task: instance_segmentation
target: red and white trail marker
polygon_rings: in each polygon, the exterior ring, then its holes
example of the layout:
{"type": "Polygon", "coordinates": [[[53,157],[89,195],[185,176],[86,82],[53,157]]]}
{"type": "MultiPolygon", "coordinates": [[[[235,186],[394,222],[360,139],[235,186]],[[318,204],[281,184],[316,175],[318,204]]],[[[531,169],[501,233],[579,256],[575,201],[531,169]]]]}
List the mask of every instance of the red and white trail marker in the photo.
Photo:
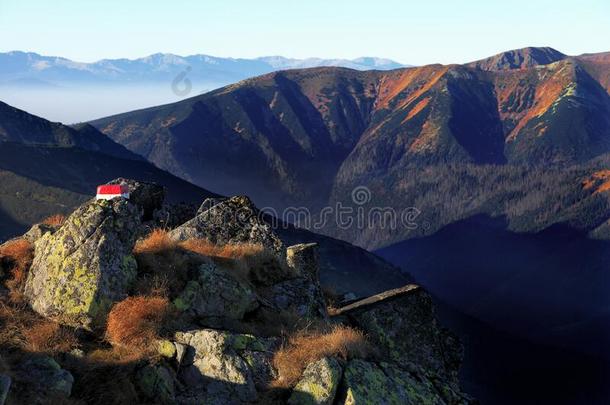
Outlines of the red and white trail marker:
{"type": "Polygon", "coordinates": [[[118,197],[129,199],[129,189],[127,186],[123,185],[105,184],[107,185],[101,185],[97,187],[96,200],[104,199],[105,200],[109,200],[118,197]]]}

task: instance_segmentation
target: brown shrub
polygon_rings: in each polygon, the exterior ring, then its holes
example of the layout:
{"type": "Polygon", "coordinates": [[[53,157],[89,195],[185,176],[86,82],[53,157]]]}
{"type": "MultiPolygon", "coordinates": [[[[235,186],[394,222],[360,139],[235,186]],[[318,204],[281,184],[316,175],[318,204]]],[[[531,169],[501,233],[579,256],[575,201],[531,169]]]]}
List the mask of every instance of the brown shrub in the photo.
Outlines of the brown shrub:
{"type": "Polygon", "coordinates": [[[177,248],[177,243],[169,238],[169,234],[167,230],[156,228],[145,238],[137,241],[133,250],[134,254],[156,254],[164,252],[171,252],[177,248]]]}
{"type": "Polygon", "coordinates": [[[67,352],[78,346],[79,342],[75,335],[73,330],[62,326],[55,322],[48,320],[44,320],[22,330],[26,342],[25,349],[29,351],[38,353],[42,352],[47,353],[52,353],[67,352]]]}
{"type": "Polygon", "coordinates": [[[258,255],[262,253],[264,249],[261,245],[253,244],[249,243],[218,245],[204,239],[190,239],[179,243],[180,247],[186,250],[205,256],[215,258],[235,259],[237,260],[258,255]]]}
{"type": "Polygon", "coordinates": [[[65,222],[66,216],[61,214],[55,214],[44,219],[41,223],[50,226],[56,227],[60,227],[65,222]]]}
{"type": "Polygon", "coordinates": [[[298,381],[307,365],[325,357],[336,356],[344,359],[363,358],[369,355],[370,348],[363,333],[355,329],[345,326],[335,326],[328,332],[304,332],[298,333],[289,338],[288,343],[275,353],[273,359],[273,364],[278,371],[278,379],[273,382],[272,386],[278,388],[288,388],[294,386],[298,381]]]}
{"type": "Polygon", "coordinates": [[[15,302],[22,302],[22,297],[21,293],[23,282],[24,282],[29,268],[33,259],[33,247],[31,243],[24,239],[15,239],[0,246],[0,262],[8,262],[11,276],[6,282],[6,287],[9,288],[11,300],[15,302]]]}
{"type": "Polygon", "coordinates": [[[158,334],[167,314],[169,306],[169,302],[166,297],[156,296],[135,296],[129,297],[113,306],[108,316],[106,336],[109,342],[117,346],[122,346],[127,348],[142,349],[147,348],[154,339],[158,338],[158,334]]]}

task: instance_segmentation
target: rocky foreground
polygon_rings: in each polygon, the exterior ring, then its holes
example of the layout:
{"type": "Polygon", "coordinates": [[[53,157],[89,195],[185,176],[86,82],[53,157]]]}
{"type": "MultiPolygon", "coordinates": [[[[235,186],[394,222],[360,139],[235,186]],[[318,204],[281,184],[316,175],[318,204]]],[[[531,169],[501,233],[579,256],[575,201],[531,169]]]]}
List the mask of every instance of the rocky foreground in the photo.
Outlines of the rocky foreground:
{"type": "Polygon", "coordinates": [[[430,296],[414,284],[361,300],[344,301],[323,290],[319,281],[320,268],[316,243],[304,243],[286,247],[246,197],[206,200],[193,218],[186,218],[180,207],[164,205],[162,187],[119,178],[131,188],[131,200],[88,201],[66,218],[37,224],[23,236],[0,245],[0,275],[2,279],[0,310],[0,404],[33,403],[105,403],[220,404],[261,403],[317,404],[466,404],[474,402],[460,390],[457,375],[461,360],[460,343],[437,324],[430,296]]]}

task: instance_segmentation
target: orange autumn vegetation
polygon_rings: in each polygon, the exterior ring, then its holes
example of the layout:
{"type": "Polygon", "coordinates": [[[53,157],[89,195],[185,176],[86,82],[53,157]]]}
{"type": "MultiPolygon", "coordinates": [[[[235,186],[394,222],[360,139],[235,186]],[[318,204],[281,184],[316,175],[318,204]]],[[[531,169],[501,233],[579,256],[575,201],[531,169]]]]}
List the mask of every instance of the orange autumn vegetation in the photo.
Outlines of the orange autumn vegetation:
{"type": "Polygon", "coordinates": [[[6,286],[9,290],[11,299],[15,301],[21,301],[21,289],[30,265],[33,259],[33,247],[26,239],[15,239],[0,246],[0,263],[4,261],[8,262],[10,267],[10,278],[6,282],[6,286]]]}
{"type": "Polygon", "coordinates": [[[10,347],[20,349],[24,351],[36,353],[52,353],[67,352],[74,348],[78,347],[79,343],[74,331],[68,327],[64,327],[53,321],[41,317],[32,311],[26,306],[21,304],[15,305],[2,300],[0,303],[0,340],[6,348],[10,347]]]}
{"type": "Polygon", "coordinates": [[[234,244],[218,245],[204,239],[191,239],[180,242],[172,241],[167,231],[162,229],[155,229],[144,239],[137,242],[134,248],[134,254],[140,254],[149,253],[154,254],[181,248],[181,249],[205,256],[230,259],[241,259],[247,256],[259,254],[263,251],[263,247],[259,245],[246,243],[242,244],[234,244]]]}
{"type": "Polygon", "coordinates": [[[169,302],[167,298],[159,296],[132,296],[114,305],[108,316],[106,335],[108,341],[114,345],[128,348],[143,349],[147,348],[158,336],[159,331],[167,314],[169,307],[169,302]]]}
{"type": "Polygon", "coordinates": [[[48,217],[44,219],[41,223],[47,225],[55,227],[59,227],[60,226],[64,223],[66,218],[65,215],[60,214],[56,214],[48,217]]]}
{"type": "Polygon", "coordinates": [[[364,358],[368,356],[371,351],[368,343],[363,333],[355,329],[345,326],[335,326],[328,332],[319,332],[299,333],[289,338],[287,344],[275,353],[273,359],[273,365],[278,371],[278,377],[271,385],[280,388],[288,388],[294,386],[298,381],[307,365],[326,357],[338,357],[343,359],[364,358]]]}
{"type": "Polygon", "coordinates": [[[27,343],[25,348],[29,351],[38,353],[43,352],[47,353],[68,352],[72,349],[78,346],[78,340],[75,335],[73,330],[62,326],[57,323],[50,320],[45,320],[23,330],[24,337],[27,343]]]}

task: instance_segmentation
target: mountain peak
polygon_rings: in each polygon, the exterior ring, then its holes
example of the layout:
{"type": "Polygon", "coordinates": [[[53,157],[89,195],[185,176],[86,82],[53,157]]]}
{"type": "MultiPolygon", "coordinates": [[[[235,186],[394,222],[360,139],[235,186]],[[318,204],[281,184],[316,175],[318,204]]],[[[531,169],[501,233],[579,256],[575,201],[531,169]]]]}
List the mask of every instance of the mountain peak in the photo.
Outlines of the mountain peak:
{"type": "Polygon", "coordinates": [[[494,71],[524,69],[542,65],[546,65],[566,58],[566,55],[550,47],[525,47],[527,48],[516,49],[503,52],[490,57],[469,63],[468,65],[481,70],[494,71]]]}

